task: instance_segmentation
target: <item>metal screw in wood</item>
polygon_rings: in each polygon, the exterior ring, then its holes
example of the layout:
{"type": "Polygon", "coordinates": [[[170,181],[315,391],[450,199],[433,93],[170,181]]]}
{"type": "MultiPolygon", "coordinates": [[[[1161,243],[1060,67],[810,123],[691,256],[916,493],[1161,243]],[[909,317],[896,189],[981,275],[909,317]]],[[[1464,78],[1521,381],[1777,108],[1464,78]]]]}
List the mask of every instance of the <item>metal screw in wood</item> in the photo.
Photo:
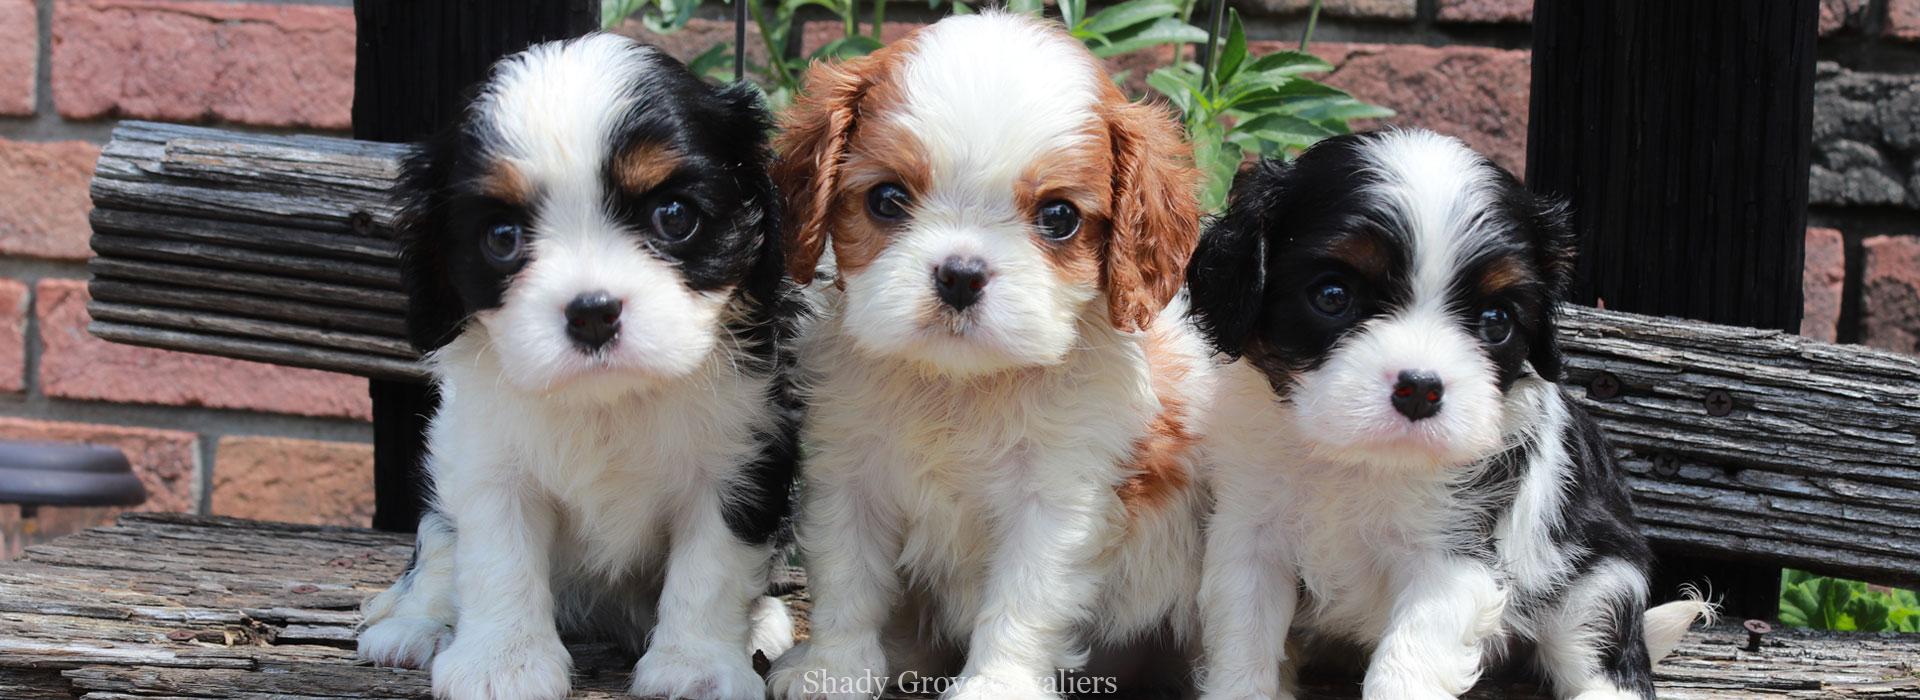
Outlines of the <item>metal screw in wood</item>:
{"type": "Polygon", "coordinates": [[[1717,389],[1708,392],[1704,398],[1703,403],[1709,415],[1717,417],[1723,417],[1731,414],[1735,406],[1735,401],[1727,391],[1717,389]]]}

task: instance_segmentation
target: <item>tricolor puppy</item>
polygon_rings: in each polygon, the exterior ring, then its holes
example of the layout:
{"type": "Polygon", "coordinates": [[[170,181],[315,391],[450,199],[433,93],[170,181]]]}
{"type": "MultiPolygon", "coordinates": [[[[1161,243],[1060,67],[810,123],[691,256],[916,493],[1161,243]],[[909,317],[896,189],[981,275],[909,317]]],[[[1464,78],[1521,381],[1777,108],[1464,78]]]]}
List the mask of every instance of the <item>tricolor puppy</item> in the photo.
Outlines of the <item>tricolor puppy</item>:
{"type": "Polygon", "coordinates": [[[1174,300],[1197,233],[1196,172],[1169,114],[1125,100],[1095,58],[1056,25],[1021,15],[986,13],[943,20],[867,57],[813,69],[806,94],[788,115],[774,175],[785,196],[791,272],[806,280],[830,244],[837,269],[817,326],[804,331],[799,359],[808,400],[806,486],[798,527],[815,601],[811,641],[782,658],[769,682],[779,697],[859,697],[874,689],[853,683],[900,672],[960,672],[948,698],[1033,698],[1064,689],[1055,669],[1081,664],[1085,650],[1188,627],[1197,576],[1196,492],[1188,459],[1207,352],[1174,300]]]}
{"type": "Polygon", "coordinates": [[[1626,487],[1594,422],[1553,383],[1562,371],[1554,323],[1557,302],[1570,280],[1574,250],[1561,207],[1530,194],[1512,177],[1456,140],[1423,131],[1393,131],[1329,139],[1292,162],[1264,161],[1239,176],[1228,211],[1205,235],[1188,274],[1195,315],[1219,350],[1240,360],[1223,370],[1208,449],[1218,501],[1208,529],[1204,585],[1205,691],[1218,698],[1292,697],[1281,670],[1290,626],[1308,639],[1353,643],[1372,650],[1364,685],[1366,698],[1439,698],[1465,693],[1489,665],[1509,654],[1529,654],[1562,698],[1653,698],[1650,664],[1670,650],[1707,604],[1689,600],[1647,610],[1650,553],[1632,518],[1626,487]]]}
{"type": "Polygon", "coordinates": [[[642,652],[630,688],[640,696],[760,699],[766,687],[750,666],[754,648],[776,655],[792,642],[785,609],[764,592],[774,536],[787,511],[796,431],[777,369],[784,307],[776,198],[768,174],[767,119],[750,87],[712,88],[654,48],[612,34],[536,46],[499,63],[456,129],[419,152],[406,166],[403,268],[411,339],[426,355],[442,401],[427,433],[434,508],[421,525],[415,563],[394,587],[368,603],[359,654],[382,664],[431,668],[435,696],[454,699],[531,700],[566,696],[570,661],[558,628],[609,634],[642,652]]]}

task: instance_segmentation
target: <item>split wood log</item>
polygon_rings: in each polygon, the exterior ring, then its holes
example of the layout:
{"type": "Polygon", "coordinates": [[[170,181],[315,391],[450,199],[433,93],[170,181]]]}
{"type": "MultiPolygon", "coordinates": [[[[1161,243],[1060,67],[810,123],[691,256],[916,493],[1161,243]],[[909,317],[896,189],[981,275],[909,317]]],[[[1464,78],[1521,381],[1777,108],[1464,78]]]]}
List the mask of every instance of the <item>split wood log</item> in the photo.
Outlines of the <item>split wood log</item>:
{"type": "MultiPolygon", "coordinates": [[[[215,699],[428,698],[430,681],[424,672],[371,667],[353,660],[352,647],[361,601],[390,585],[411,558],[409,538],[392,533],[175,515],[129,514],[116,524],[29,548],[24,559],[0,563],[0,697],[33,700],[192,698],[215,699]]],[[[1691,633],[1676,652],[1654,670],[1661,697],[1688,700],[1843,697],[1920,699],[1914,652],[1920,635],[1848,634],[1783,631],[1768,636],[1757,652],[1745,651],[1746,634],[1735,627],[1717,627],[1691,633]]],[[[602,642],[572,642],[576,698],[623,698],[634,657],[602,642]]],[[[1536,681],[1491,677],[1467,698],[1542,698],[1536,681]]],[[[1308,689],[1310,697],[1358,697],[1353,679],[1316,679],[1308,689]]],[[[799,630],[807,630],[804,579],[786,585],[799,630]]]]}
{"type": "MultiPolygon", "coordinates": [[[[1568,355],[1568,388],[1606,427],[1631,478],[1641,518],[1653,538],[1717,556],[1779,563],[1888,583],[1920,585],[1920,359],[1858,347],[1822,344],[1784,333],[1568,307],[1560,335],[1568,355]]],[[[424,375],[404,341],[404,297],[396,284],[392,191],[405,146],[309,136],[280,136],[124,121],[103,153],[94,182],[93,332],[109,340],[386,378],[418,378],[424,375]]]]}

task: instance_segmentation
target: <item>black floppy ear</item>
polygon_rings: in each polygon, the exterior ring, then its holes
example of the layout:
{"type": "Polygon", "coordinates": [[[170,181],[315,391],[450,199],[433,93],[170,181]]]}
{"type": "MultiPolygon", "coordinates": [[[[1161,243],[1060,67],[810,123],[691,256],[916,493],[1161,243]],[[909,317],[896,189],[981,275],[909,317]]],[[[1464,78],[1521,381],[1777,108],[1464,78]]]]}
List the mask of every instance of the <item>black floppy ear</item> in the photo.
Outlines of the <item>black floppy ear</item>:
{"type": "Polygon", "coordinates": [[[418,144],[404,161],[396,197],[401,210],[396,225],[396,237],[399,244],[401,281],[408,298],[406,321],[408,339],[414,348],[424,354],[438,349],[455,339],[468,313],[450,278],[447,241],[448,207],[453,162],[461,132],[451,131],[426,143],[418,144]]]}
{"type": "Polygon", "coordinates": [[[769,306],[778,303],[786,270],[781,230],[782,201],[769,173],[773,156],[769,141],[773,129],[772,118],[764,105],[760,92],[748,82],[737,82],[716,89],[726,133],[738,135],[740,149],[733,158],[738,164],[734,177],[742,195],[744,210],[736,216],[736,225],[748,230],[754,238],[755,255],[753,265],[742,289],[756,305],[769,306]]]}
{"type": "Polygon", "coordinates": [[[1541,315],[1530,343],[1529,360],[1538,375],[1550,381],[1559,381],[1564,369],[1563,355],[1557,334],[1557,315],[1572,285],[1577,244],[1570,222],[1570,213],[1565,202],[1550,197],[1528,194],[1530,214],[1528,224],[1533,232],[1534,252],[1543,280],[1541,315]]]}
{"type": "Polygon", "coordinates": [[[1268,226],[1265,222],[1283,176],[1289,166],[1278,160],[1260,162],[1239,173],[1232,189],[1227,210],[1207,227],[1187,268],[1187,281],[1191,303],[1190,314],[1195,324],[1216,351],[1237,359],[1245,350],[1261,314],[1265,294],[1268,226]]]}

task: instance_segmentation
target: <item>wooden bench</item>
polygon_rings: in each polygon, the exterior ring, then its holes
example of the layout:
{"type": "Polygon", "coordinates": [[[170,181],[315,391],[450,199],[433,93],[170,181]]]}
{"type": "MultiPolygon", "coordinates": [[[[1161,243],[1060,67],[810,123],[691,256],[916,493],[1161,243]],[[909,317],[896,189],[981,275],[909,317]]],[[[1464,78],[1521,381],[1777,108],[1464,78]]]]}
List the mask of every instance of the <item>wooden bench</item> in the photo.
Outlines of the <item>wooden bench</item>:
{"type": "MultiPolygon", "coordinates": [[[[379,668],[353,661],[352,643],[359,601],[387,586],[409,561],[412,540],[404,535],[356,529],[287,525],[176,515],[127,515],[120,523],[31,548],[25,559],[0,566],[0,698],[15,700],[209,698],[301,700],[428,697],[428,676],[424,672],[379,668]]],[[[1682,700],[1748,698],[1920,698],[1912,637],[1777,631],[1749,649],[1748,634],[1736,626],[1720,626],[1694,634],[1655,671],[1662,697],[1682,700]]],[[[574,698],[620,699],[634,659],[602,643],[570,643],[576,669],[574,698]]],[[[1532,685],[1487,682],[1468,698],[1538,698],[1532,685]]],[[[1356,697],[1352,682],[1316,685],[1311,697],[1356,697]]],[[[789,593],[790,604],[805,614],[804,590],[789,593]]]]}
{"type": "MultiPolygon", "coordinates": [[[[1574,307],[1563,322],[1571,391],[1603,422],[1629,472],[1643,528],[1657,542],[1730,561],[1792,566],[1890,584],[1920,586],[1920,359],[1854,346],[1822,344],[1784,333],[1574,307]]],[[[109,340],[393,379],[424,376],[403,335],[389,192],[405,147],[332,138],[251,134],[127,121],[104,148],[94,183],[93,332],[109,340]]],[[[358,601],[389,583],[407,558],[409,541],[395,534],[137,515],[118,526],[34,550],[24,563],[0,570],[1,619],[0,640],[0,691],[11,681],[44,697],[264,696],[346,693],[419,697],[425,690],[421,675],[352,665],[348,654],[358,601]]],[[[1920,697],[1920,636],[1858,636],[1779,631],[1749,652],[1746,633],[1734,625],[1697,633],[1658,672],[1664,697],[1920,697]]],[[[591,645],[578,648],[587,696],[618,689],[629,661],[591,645]]],[[[1533,689],[1488,682],[1478,697],[1530,697],[1533,689]]],[[[1334,697],[1351,692],[1351,684],[1322,688],[1334,697]]]]}

